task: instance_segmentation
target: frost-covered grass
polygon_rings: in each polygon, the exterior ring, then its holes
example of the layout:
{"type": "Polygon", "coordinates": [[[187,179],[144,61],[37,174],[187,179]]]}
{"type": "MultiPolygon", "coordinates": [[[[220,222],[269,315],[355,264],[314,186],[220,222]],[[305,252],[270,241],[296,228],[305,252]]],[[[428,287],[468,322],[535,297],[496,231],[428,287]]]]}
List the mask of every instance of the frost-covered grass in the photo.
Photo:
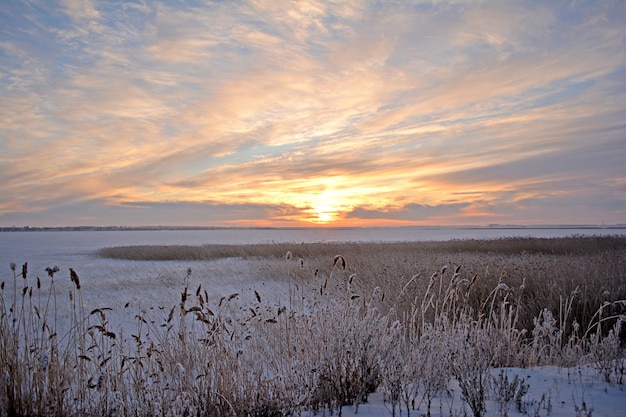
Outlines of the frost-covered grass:
{"type": "MultiPolygon", "coordinates": [[[[204,279],[196,280],[201,263],[170,278],[180,286],[168,304],[149,309],[144,303],[131,301],[111,311],[106,305],[88,306],[89,281],[75,272],[50,270],[42,279],[24,267],[13,266],[0,291],[0,415],[4,415],[265,416],[363,412],[372,415],[531,415],[592,415],[594,405],[589,402],[592,387],[622,391],[626,361],[624,338],[625,287],[624,238],[580,238],[569,241],[519,239],[482,242],[454,242],[433,244],[255,245],[238,247],[235,257],[252,259],[239,290],[221,293],[204,279]],[[543,375],[536,366],[547,366],[550,381],[537,381],[543,375]],[[71,284],[66,292],[57,291],[61,281],[71,284]],[[261,285],[261,280],[280,285],[261,285]]],[[[144,254],[161,248],[137,246],[126,251],[144,254]]],[[[622,408],[609,409],[604,415],[620,415],[622,408]]],[[[186,248],[174,247],[177,258],[186,248]]],[[[161,290],[146,286],[145,293],[161,290]]],[[[123,286],[115,297],[124,298],[123,286]]],[[[204,259],[196,255],[184,259],[204,259]]]]}
{"type": "MultiPolygon", "coordinates": [[[[100,255],[107,258],[143,261],[212,261],[216,259],[246,259],[255,271],[250,280],[286,281],[287,277],[283,260],[285,253],[292,252],[294,264],[301,259],[305,262],[297,275],[306,281],[313,279],[316,270],[323,275],[334,255],[341,254],[350,261],[349,270],[357,275],[354,286],[364,293],[370,293],[376,287],[384,288],[388,308],[391,304],[398,309],[407,310],[416,296],[420,296],[425,292],[431,274],[446,265],[453,267],[461,265],[463,276],[468,279],[478,276],[467,301],[473,309],[478,310],[487,294],[502,281],[512,288],[524,286],[517,315],[519,327],[529,329],[544,309],[550,310],[557,319],[567,297],[571,325],[574,321],[584,328],[589,326],[591,317],[606,301],[626,299],[626,236],[593,236],[586,237],[541,238],[519,237],[488,240],[478,239],[431,242],[404,242],[374,243],[370,242],[281,244],[175,246],[126,246],[101,249],[100,255]],[[420,275],[405,288],[408,279],[416,274],[420,275]]],[[[565,326],[563,330],[567,337],[574,328],[565,326]]]]}

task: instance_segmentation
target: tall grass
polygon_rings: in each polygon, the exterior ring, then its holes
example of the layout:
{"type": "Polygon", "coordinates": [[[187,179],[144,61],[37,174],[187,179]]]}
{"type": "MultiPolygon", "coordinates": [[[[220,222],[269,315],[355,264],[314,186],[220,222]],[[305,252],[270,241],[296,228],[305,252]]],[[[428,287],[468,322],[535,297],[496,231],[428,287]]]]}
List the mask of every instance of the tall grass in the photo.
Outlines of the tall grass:
{"type": "MultiPolygon", "coordinates": [[[[47,280],[31,279],[26,263],[20,270],[14,265],[0,293],[0,415],[111,416],[241,416],[299,415],[317,411],[338,411],[348,404],[359,406],[375,389],[383,392],[394,413],[416,411],[430,415],[434,400],[449,389],[451,380],[458,382],[463,400],[475,416],[483,415],[493,386],[508,387],[523,395],[523,385],[493,380],[491,369],[497,367],[593,363],[606,380],[622,384],[625,364],[623,315],[626,309],[624,292],[624,238],[586,239],[559,241],[512,240],[516,249],[494,250],[508,242],[453,242],[446,244],[268,245],[220,248],[226,256],[272,258],[264,273],[284,281],[288,303],[270,303],[270,295],[255,290],[253,294],[235,293],[215,298],[201,284],[191,289],[192,271],[188,269],[179,298],[158,316],[152,316],[139,306],[128,305],[136,326],[129,335],[108,319],[109,309],[86,310],[82,300],[83,289],[77,272],[50,268],[47,280]],[[61,276],[72,281],[70,294],[56,297],[55,282],[61,276]],[[69,320],[54,319],[59,303],[70,303],[69,320]]],[[[147,259],[162,248],[125,249],[147,259]]]]}
{"type": "MultiPolygon", "coordinates": [[[[517,326],[530,331],[534,326],[534,321],[546,309],[558,317],[564,314],[564,304],[567,298],[569,323],[575,323],[585,329],[590,325],[590,318],[606,301],[626,299],[626,237],[620,236],[544,238],[508,238],[489,240],[456,240],[439,242],[361,243],[323,243],[184,246],[141,246],[106,248],[100,251],[100,255],[117,259],[148,260],[210,260],[230,257],[263,260],[261,279],[286,279],[283,260],[288,250],[295,260],[301,259],[306,261],[300,270],[307,279],[323,269],[338,252],[351,261],[351,271],[359,276],[354,286],[364,293],[371,293],[375,287],[383,287],[387,296],[387,309],[393,305],[397,310],[407,310],[415,298],[426,291],[430,275],[445,265],[453,267],[461,264],[465,279],[477,278],[466,301],[476,310],[480,310],[483,299],[503,280],[510,288],[524,287],[524,291],[518,291],[517,326]],[[406,287],[407,278],[416,274],[420,275],[406,287]]],[[[562,343],[566,342],[573,329],[568,323],[564,323],[562,343]]]]}

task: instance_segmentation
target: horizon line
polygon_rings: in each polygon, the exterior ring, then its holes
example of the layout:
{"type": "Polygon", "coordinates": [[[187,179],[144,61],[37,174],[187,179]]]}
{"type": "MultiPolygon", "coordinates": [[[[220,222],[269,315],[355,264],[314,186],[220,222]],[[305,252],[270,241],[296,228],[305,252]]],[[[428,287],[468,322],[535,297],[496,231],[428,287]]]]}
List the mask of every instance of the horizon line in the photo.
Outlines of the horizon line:
{"type": "Polygon", "coordinates": [[[431,229],[435,228],[450,229],[562,229],[619,229],[626,228],[626,223],[610,224],[595,224],[591,223],[579,224],[505,224],[494,223],[482,225],[417,225],[375,226],[322,226],[318,225],[310,226],[215,226],[193,225],[139,225],[133,226],[109,225],[105,226],[87,225],[61,226],[0,226],[0,231],[5,232],[14,231],[18,232],[23,231],[147,231],[170,230],[243,230],[251,229],[288,230],[311,229],[373,229],[414,228],[431,229]]]}

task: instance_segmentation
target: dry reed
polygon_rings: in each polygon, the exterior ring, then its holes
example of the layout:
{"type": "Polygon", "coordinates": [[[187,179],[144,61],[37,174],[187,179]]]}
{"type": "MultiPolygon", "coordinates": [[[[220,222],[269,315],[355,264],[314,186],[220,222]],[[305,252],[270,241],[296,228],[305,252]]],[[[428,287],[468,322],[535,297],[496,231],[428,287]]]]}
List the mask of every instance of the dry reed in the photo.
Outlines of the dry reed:
{"type": "MultiPolygon", "coordinates": [[[[194,259],[208,259],[212,256],[254,257],[268,265],[263,273],[284,280],[290,302],[273,304],[262,290],[213,298],[203,286],[191,289],[192,271],[188,268],[180,298],[159,317],[151,317],[139,306],[126,306],[135,313],[136,329],[128,335],[109,322],[106,307],[84,312],[81,287],[77,272],[71,269],[70,316],[67,323],[54,320],[56,307],[55,268],[49,268],[49,283],[28,278],[28,266],[11,266],[13,277],[0,291],[0,416],[53,415],[57,416],[128,415],[252,416],[295,415],[324,410],[341,412],[342,405],[363,403],[374,389],[382,391],[393,412],[419,410],[429,415],[433,399],[446,391],[452,378],[458,382],[463,399],[476,417],[485,414],[485,398],[498,386],[508,392],[515,388],[523,397],[523,383],[492,380],[492,367],[592,362],[607,381],[623,381],[625,357],[623,339],[625,238],[578,238],[550,241],[512,240],[406,244],[253,245],[238,248],[228,247],[192,249],[194,259]]],[[[164,248],[126,249],[145,258],[166,256],[164,248]]],[[[500,390],[502,411],[512,397],[500,390]]]]}

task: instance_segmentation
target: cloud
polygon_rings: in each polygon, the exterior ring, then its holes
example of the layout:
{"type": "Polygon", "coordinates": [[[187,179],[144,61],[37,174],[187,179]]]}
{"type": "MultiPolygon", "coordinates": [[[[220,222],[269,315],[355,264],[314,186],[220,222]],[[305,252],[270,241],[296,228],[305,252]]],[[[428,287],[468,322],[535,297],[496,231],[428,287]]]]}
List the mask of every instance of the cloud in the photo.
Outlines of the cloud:
{"type": "Polygon", "coordinates": [[[7,225],[53,226],[84,225],[106,226],[111,225],[133,225],[190,226],[194,225],[207,226],[218,225],[255,226],[296,226],[295,215],[300,212],[289,206],[278,206],[267,204],[226,204],[212,201],[194,202],[183,202],[169,201],[165,202],[135,201],[112,204],[105,200],[95,199],[50,207],[43,211],[0,214],[0,223],[7,225]],[[75,213],[70,220],[67,215],[68,211],[75,213]]]}
{"type": "MultiPolygon", "coordinates": [[[[147,201],[157,204],[149,210],[171,213],[165,202],[198,204],[209,199],[217,205],[292,207],[310,220],[323,211],[353,221],[358,213],[373,221],[378,212],[397,220],[434,219],[461,222],[495,215],[528,220],[521,201],[577,203],[581,214],[601,209],[611,221],[623,222],[623,211],[615,210],[626,190],[623,168],[626,54],[623,47],[622,2],[602,2],[592,7],[541,2],[521,3],[463,2],[278,2],[124,3],[121,7],[99,2],[67,0],[60,9],[38,2],[13,2],[0,13],[3,33],[0,49],[0,117],[0,214],[61,212],[64,206],[69,218],[86,201],[111,205],[147,201]],[[448,212],[456,204],[469,204],[448,212]],[[587,203],[592,195],[598,206],[587,203]]],[[[261,222],[254,214],[241,211],[241,218],[261,222]]]]}
{"type": "Polygon", "coordinates": [[[440,220],[450,216],[459,215],[463,209],[469,206],[469,203],[452,203],[435,205],[431,205],[416,203],[411,203],[401,207],[393,207],[369,209],[370,208],[357,207],[346,216],[350,218],[367,219],[402,220],[414,222],[428,220],[440,220]]]}

